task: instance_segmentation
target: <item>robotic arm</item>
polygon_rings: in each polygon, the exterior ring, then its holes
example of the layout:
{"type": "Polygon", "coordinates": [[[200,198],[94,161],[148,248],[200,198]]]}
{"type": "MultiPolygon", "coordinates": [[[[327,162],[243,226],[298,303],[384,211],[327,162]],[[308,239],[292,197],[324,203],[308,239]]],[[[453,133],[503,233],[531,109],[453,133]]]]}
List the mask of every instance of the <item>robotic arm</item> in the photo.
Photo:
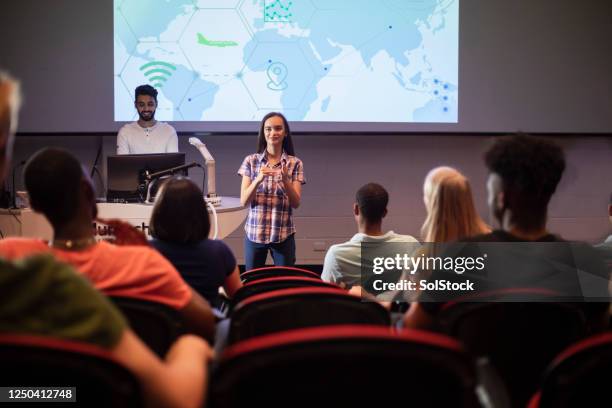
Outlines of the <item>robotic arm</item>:
{"type": "Polygon", "coordinates": [[[215,160],[202,141],[195,137],[189,138],[189,143],[195,147],[201,154],[204,160],[206,168],[207,184],[207,188],[206,201],[213,205],[217,206],[221,204],[221,197],[218,197],[216,193],[215,170],[215,160]]]}

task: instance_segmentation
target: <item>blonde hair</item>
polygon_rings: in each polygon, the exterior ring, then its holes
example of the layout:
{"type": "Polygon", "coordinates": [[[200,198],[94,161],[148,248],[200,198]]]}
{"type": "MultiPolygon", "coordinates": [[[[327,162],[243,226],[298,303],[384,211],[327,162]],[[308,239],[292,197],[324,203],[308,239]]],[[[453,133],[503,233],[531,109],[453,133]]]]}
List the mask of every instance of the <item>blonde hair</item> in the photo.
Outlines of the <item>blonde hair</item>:
{"type": "Polygon", "coordinates": [[[0,70],[0,132],[4,132],[8,129],[8,135],[14,134],[17,128],[17,117],[21,102],[20,84],[7,73],[0,70]]]}
{"type": "Polygon", "coordinates": [[[427,175],[424,182],[424,197],[427,213],[426,219],[421,229],[422,238],[424,242],[449,242],[484,233],[490,232],[490,228],[484,223],[477,213],[474,204],[470,185],[468,179],[453,167],[438,167],[431,170],[427,175]]]}

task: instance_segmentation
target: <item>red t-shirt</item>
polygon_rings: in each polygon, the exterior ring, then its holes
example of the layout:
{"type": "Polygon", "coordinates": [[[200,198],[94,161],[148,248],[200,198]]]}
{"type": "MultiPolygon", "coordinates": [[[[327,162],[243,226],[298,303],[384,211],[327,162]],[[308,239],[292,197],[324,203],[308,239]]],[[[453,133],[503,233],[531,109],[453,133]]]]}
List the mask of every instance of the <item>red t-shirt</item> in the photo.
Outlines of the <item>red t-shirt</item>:
{"type": "Polygon", "coordinates": [[[117,246],[103,241],[81,251],[69,251],[49,247],[47,243],[41,240],[28,238],[8,238],[0,241],[0,256],[12,260],[39,253],[50,252],[59,260],[68,263],[89,279],[96,288],[109,296],[130,297],[162,303],[176,309],[183,309],[191,299],[191,290],[171,263],[156,251],[151,248],[143,246],[117,246]]]}

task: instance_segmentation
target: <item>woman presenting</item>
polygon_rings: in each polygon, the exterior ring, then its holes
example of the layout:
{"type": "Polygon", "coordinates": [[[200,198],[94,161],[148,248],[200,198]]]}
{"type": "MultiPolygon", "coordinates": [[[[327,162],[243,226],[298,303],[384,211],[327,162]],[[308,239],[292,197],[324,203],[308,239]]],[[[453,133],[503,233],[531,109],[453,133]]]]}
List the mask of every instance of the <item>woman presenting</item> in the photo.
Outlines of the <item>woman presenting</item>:
{"type": "Polygon", "coordinates": [[[281,113],[272,112],[263,117],[259,131],[257,153],[246,156],[238,172],[242,177],[240,203],[249,209],[245,227],[246,235],[244,243],[245,269],[250,270],[264,266],[269,250],[276,266],[292,266],[295,262],[295,242],[294,237],[295,229],[292,218],[292,209],[299,207],[301,195],[301,187],[305,182],[302,161],[295,156],[289,126],[285,117],[281,113]]]}

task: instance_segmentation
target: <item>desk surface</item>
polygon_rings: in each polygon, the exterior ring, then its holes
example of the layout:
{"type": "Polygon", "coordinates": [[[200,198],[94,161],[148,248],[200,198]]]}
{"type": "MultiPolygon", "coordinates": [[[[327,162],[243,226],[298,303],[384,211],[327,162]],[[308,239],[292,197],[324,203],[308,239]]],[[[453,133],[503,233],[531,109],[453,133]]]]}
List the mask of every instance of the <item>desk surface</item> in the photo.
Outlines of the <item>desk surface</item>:
{"type": "MultiPolygon", "coordinates": [[[[52,229],[44,216],[28,208],[22,209],[0,209],[0,229],[4,236],[15,236],[34,237],[48,239],[52,238],[52,229]]],[[[124,220],[138,228],[147,229],[154,205],[135,203],[98,203],[98,217],[103,218],[115,218],[124,220]]],[[[222,239],[240,226],[246,217],[247,209],[241,205],[238,197],[221,197],[221,205],[215,207],[218,220],[218,239],[222,239]]],[[[215,226],[211,218],[211,235],[215,226]]]]}

